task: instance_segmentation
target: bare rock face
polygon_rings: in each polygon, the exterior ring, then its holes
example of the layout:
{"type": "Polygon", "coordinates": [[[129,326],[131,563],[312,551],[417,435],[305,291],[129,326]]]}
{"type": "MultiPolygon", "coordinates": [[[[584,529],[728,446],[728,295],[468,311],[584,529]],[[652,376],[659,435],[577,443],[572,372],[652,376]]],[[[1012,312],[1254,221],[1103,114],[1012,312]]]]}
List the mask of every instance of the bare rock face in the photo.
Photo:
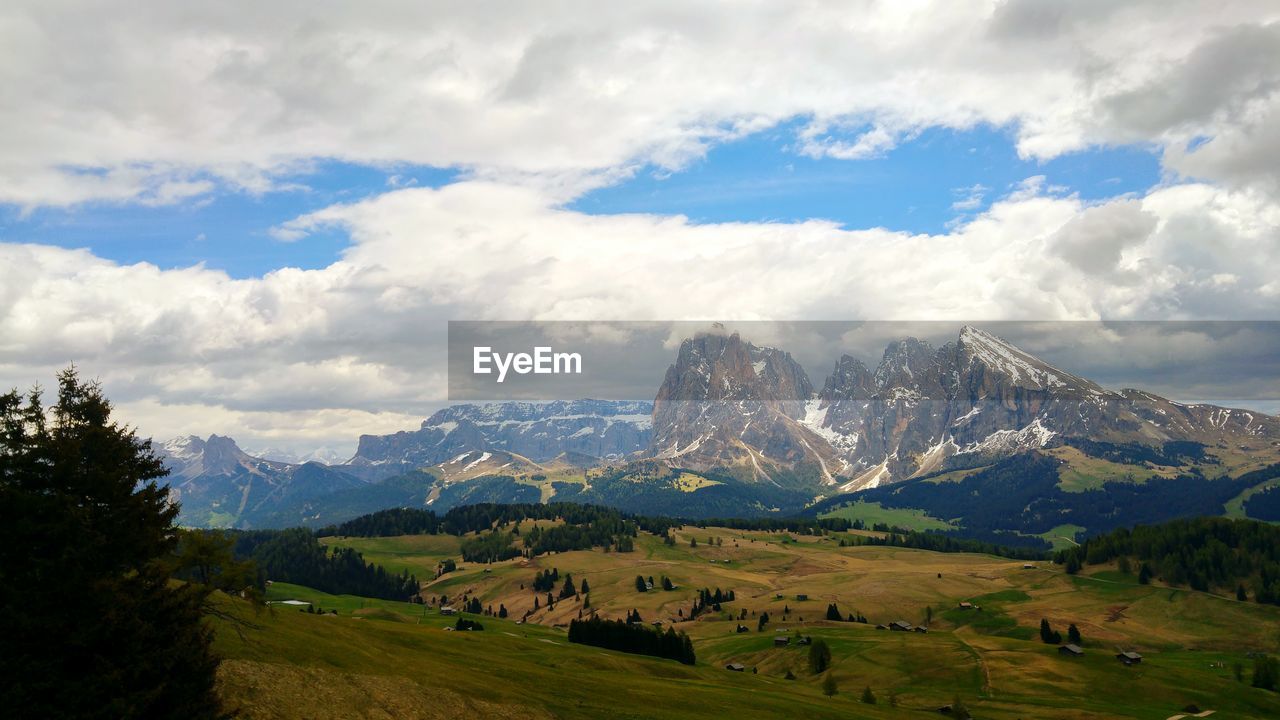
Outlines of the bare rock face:
{"type": "Polygon", "coordinates": [[[720,469],[744,479],[792,486],[806,483],[805,476],[834,480],[828,464],[835,461],[835,450],[802,422],[815,391],[802,367],[787,352],[767,347],[757,347],[735,335],[708,333],[683,341],[675,363],[669,367],[654,404],[653,435],[648,454],[694,470],[720,469]]]}

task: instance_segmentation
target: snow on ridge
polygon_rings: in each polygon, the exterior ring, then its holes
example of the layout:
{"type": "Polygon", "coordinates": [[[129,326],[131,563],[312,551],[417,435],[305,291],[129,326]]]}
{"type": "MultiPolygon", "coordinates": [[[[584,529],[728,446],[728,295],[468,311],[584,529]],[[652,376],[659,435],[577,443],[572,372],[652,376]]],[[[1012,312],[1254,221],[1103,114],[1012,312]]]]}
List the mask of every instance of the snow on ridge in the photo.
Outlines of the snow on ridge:
{"type": "Polygon", "coordinates": [[[467,464],[463,469],[463,473],[470,470],[475,466],[489,459],[493,455],[489,452],[485,451],[476,459],[467,464]]]}

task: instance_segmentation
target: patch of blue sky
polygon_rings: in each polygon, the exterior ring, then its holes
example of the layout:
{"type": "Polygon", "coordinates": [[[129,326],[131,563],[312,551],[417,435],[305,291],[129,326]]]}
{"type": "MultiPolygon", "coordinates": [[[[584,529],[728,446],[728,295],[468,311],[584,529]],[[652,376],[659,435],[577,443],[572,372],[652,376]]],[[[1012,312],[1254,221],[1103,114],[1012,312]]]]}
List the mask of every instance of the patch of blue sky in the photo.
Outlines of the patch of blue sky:
{"type": "Polygon", "coordinates": [[[682,214],[696,222],[767,221],[793,222],[811,218],[829,219],[851,229],[880,227],[917,233],[942,233],[957,220],[981,211],[1029,177],[1043,175],[1047,186],[1058,186],[1089,201],[1146,191],[1162,179],[1157,150],[1144,146],[1101,147],[1071,153],[1043,162],[1019,157],[1010,131],[983,125],[970,130],[928,129],[875,157],[852,160],[808,157],[797,152],[800,120],[712,148],[703,159],[675,174],[645,169],[623,183],[596,190],[576,200],[570,208],[593,214],[631,213],[682,214]]]}
{"type": "Polygon", "coordinates": [[[271,236],[270,229],[291,219],[337,203],[352,202],[406,185],[438,187],[454,180],[457,171],[418,167],[375,168],[334,161],[314,163],[306,174],[273,178],[280,189],[255,194],[218,187],[210,194],[168,205],[148,206],[131,203],[89,203],[68,208],[40,208],[25,214],[15,207],[0,207],[0,241],[53,245],[68,248],[88,248],[98,256],[124,264],[148,262],[165,269],[203,264],[237,278],[256,277],[284,267],[321,268],[335,261],[350,241],[341,229],[322,228],[295,242],[283,242],[271,236]]]}

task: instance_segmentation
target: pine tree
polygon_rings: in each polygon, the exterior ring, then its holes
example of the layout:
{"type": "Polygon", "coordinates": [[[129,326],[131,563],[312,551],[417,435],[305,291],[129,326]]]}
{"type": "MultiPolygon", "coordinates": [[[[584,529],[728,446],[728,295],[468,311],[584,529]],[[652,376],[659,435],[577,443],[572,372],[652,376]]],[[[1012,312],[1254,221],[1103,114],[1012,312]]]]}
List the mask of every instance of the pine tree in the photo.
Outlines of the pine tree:
{"type": "Polygon", "coordinates": [[[638,592],[646,592],[648,588],[647,587],[645,580],[643,576],[637,575],[635,581],[635,587],[638,592]]]}
{"type": "Polygon", "coordinates": [[[565,582],[559,594],[560,599],[564,599],[577,595],[577,590],[574,585],[571,573],[567,573],[565,577],[565,582]]]}
{"type": "Polygon", "coordinates": [[[217,662],[210,649],[211,631],[201,620],[211,588],[198,582],[169,583],[178,536],[174,523],[179,508],[156,482],[167,473],[148,443],[111,419],[111,406],[96,383],[82,383],[73,368],[59,374],[57,401],[47,416],[38,389],[23,397],[15,391],[0,395],[0,564],[5,578],[0,584],[0,696],[5,707],[31,717],[167,717],[212,718],[221,714],[213,683],[217,662]]]}
{"type": "Polygon", "coordinates": [[[814,641],[809,647],[808,660],[810,671],[814,674],[819,674],[825,671],[830,667],[832,655],[829,647],[825,640],[819,639],[814,641]]]}
{"type": "Polygon", "coordinates": [[[1152,574],[1150,566],[1145,562],[1143,562],[1140,567],[1138,578],[1139,583],[1144,585],[1149,584],[1152,574]]]}
{"type": "Polygon", "coordinates": [[[868,685],[861,694],[860,701],[865,704],[876,704],[877,700],[876,697],[868,685]]]}
{"type": "Polygon", "coordinates": [[[585,595],[589,593],[590,589],[589,584],[586,578],[584,578],[580,586],[579,592],[585,595]]]}
{"type": "Polygon", "coordinates": [[[1039,635],[1042,642],[1049,644],[1056,644],[1055,637],[1056,633],[1052,629],[1047,619],[1042,619],[1040,624],[1039,635]]]}
{"type": "Polygon", "coordinates": [[[1068,640],[1071,644],[1082,645],[1082,638],[1078,628],[1075,624],[1070,624],[1068,630],[1068,640]]]}
{"type": "Polygon", "coordinates": [[[825,677],[822,684],[822,691],[827,697],[831,697],[835,695],[839,692],[837,683],[832,673],[828,672],[825,677]]]}

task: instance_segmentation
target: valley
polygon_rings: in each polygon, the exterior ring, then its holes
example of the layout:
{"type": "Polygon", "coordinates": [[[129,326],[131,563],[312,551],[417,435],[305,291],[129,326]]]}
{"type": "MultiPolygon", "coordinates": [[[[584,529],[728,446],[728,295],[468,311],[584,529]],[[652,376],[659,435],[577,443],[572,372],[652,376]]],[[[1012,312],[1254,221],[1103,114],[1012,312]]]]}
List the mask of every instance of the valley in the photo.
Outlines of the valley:
{"type": "MultiPolygon", "coordinates": [[[[461,538],[446,535],[322,538],[325,545],[358,549],[368,561],[426,578],[422,593],[429,605],[333,596],[278,582],[269,586],[268,600],[304,600],[336,615],[312,615],[281,604],[255,616],[242,641],[230,627],[219,628],[218,648],[229,658],[220,672],[220,693],[250,717],[452,717],[469,713],[487,717],[759,717],[923,717],[958,699],[978,718],[1167,718],[1191,703],[1227,717],[1265,718],[1280,712],[1280,695],[1247,686],[1252,653],[1280,650],[1280,609],[1210,592],[1141,584],[1112,565],[1092,566],[1074,577],[1048,561],[1026,562],[996,556],[877,546],[841,547],[841,537],[874,535],[867,531],[811,535],[686,526],[673,530],[674,545],[642,531],[631,552],[579,550],[480,564],[460,560],[461,538]],[[657,621],[690,634],[698,656],[693,666],[567,643],[564,626],[583,613],[618,619],[635,609],[646,623],[657,621]],[[458,618],[441,614],[440,595],[452,606],[465,598],[508,611],[507,619],[478,614],[484,631],[446,632],[458,618]],[[548,604],[530,588],[536,574],[553,569],[590,591],[548,604]],[[838,695],[827,697],[796,636],[827,642],[838,695]],[[1035,636],[1042,618],[1063,633],[1073,623],[1083,636],[1083,657],[1065,657],[1035,636]],[[684,621],[702,588],[732,590],[736,599],[684,621]],[[675,589],[637,592],[635,576],[670,579],[675,589]],[[825,620],[831,602],[844,614],[863,614],[867,624],[825,620]],[[876,629],[897,620],[929,627],[927,634],[876,629]],[[1126,667],[1113,657],[1121,649],[1142,653],[1141,665],[1126,667]],[[436,566],[450,558],[459,568],[432,580],[436,566]],[[874,706],[859,701],[866,686],[878,699],[874,706]],[[743,674],[724,669],[728,663],[742,663],[743,674]],[[1244,669],[1244,683],[1233,677],[1236,663],[1244,669]],[[771,619],[758,631],[763,612],[771,619]]],[[[526,535],[534,521],[515,526],[526,535]]]]}

